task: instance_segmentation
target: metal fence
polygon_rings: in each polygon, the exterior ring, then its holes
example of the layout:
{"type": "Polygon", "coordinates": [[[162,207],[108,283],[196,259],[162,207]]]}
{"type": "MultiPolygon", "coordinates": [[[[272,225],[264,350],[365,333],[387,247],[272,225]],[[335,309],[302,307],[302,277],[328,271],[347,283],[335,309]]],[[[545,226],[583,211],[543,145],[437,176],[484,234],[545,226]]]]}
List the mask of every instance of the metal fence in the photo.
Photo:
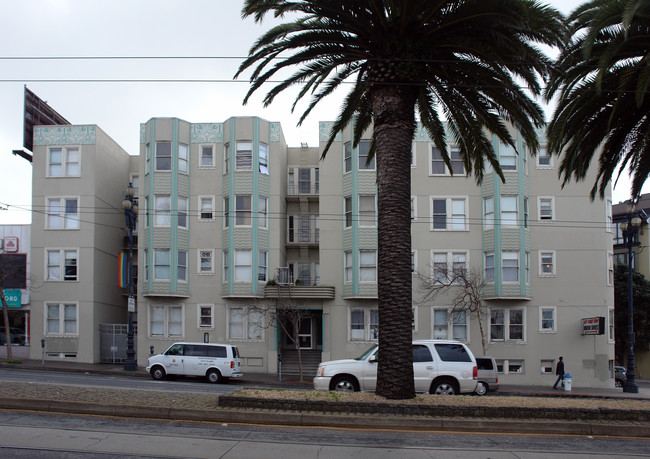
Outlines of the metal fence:
{"type": "MultiPolygon", "coordinates": [[[[100,324],[100,361],[103,363],[122,363],[126,360],[127,342],[128,324],[100,324]]],[[[137,336],[137,327],[134,323],[134,347],[137,356],[136,338],[137,336]]]]}

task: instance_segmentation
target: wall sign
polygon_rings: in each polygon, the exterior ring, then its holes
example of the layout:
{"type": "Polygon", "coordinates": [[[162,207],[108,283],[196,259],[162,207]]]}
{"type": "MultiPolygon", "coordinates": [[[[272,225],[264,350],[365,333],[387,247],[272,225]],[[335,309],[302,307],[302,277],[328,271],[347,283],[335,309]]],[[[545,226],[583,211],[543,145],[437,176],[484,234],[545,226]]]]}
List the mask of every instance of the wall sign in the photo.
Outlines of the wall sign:
{"type": "Polygon", "coordinates": [[[605,317],[593,317],[591,318],[586,318],[582,319],[582,335],[603,335],[605,332],[605,317]]]}

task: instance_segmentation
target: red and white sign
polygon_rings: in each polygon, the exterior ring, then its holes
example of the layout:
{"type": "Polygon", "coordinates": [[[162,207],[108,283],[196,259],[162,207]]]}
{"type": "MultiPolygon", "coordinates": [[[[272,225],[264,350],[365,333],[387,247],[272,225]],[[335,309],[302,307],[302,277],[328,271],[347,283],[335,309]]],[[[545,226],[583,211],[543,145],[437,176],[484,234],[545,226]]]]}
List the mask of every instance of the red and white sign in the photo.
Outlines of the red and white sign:
{"type": "Polygon", "coordinates": [[[599,335],[604,334],[604,317],[594,317],[590,318],[582,318],[582,335],[599,335]]]}
{"type": "Polygon", "coordinates": [[[18,252],[18,238],[15,236],[8,236],[3,238],[4,251],[8,253],[14,253],[18,252]]]}

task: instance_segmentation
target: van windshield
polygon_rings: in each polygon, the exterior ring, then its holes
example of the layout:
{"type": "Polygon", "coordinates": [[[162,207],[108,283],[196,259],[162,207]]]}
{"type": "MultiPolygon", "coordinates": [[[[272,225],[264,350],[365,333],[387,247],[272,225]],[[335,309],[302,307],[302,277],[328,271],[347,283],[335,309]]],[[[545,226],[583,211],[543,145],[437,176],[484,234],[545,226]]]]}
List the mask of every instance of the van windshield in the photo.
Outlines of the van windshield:
{"type": "Polygon", "coordinates": [[[362,355],[355,359],[356,360],[363,360],[365,359],[372,353],[376,350],[378,346],[377,345],[373,345],[373,346],[363,353],[362,355]]]}

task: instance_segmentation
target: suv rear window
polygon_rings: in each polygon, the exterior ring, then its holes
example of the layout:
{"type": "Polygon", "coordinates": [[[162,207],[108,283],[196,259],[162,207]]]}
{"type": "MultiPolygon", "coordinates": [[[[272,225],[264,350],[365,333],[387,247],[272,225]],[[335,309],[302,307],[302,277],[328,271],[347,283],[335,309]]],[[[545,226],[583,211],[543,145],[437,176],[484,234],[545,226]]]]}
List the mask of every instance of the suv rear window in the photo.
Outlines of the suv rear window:
{"type": "Polygon", "coordinates": [[[479,370],[492,370],[494,369],[493,364],[491,359],[481,358],[476,358],[477,368],[479,370]]]}
{"type": "Polygon", "coordinates": [[[447,362],[471,362],[471,358],[464,347],[459,344],[434,344],[435,348],[441,360],[447,362]]]}

